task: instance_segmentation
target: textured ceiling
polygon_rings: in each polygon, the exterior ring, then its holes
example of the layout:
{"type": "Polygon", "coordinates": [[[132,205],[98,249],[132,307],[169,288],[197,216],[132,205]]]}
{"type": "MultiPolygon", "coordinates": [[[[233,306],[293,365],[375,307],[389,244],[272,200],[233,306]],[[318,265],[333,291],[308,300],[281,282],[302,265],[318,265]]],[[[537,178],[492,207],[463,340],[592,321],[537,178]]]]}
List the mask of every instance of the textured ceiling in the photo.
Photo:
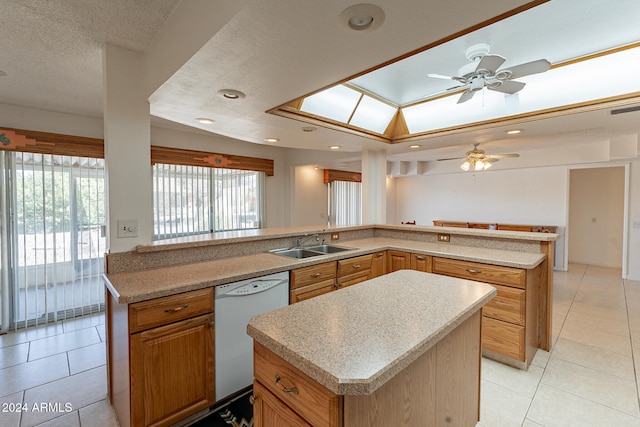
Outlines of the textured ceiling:
{"type": "Polygon", "coordinates": [[[2,0],[0,4],[0,15],[2,19],[2,40],[0,44],[0,69],[8,74],[0,80],[0,101],[5,103],[102,118],[102,43],[109,43],[142,52],[152,43],[162,25],[178,3],[178,0],[66,0],[62,1],[40,0],[2,0]]]}
{"type": "MultiPolygon", "coordinates": [[[[0,69],[8,74],[0,79],[0,102],[102,118],[102,46],[104,42],[146,53],[150,46],[161,51],[160,35],[170,17],[205,5],[199,16],[183,16],[184,34],[211,33],[202,47],[150,96],[151,112],[157,117],[213,133],[262,144],[267,136],[280,138],[279,146],[327,150],[328,145],[341,144],[346,156],[356,156],[363,148],[385,148],[391,157],[433,159],[446,152],[478,141],[498,149],[503,142],[511,147],[530,147],[549,135],[564,135],[569,143],[578,143],[585,134],[600,135],[639,129],[639,112],[612,117],[604,110],[521,124],[526,131],[517,141],[504,139],[503,128],[481,129],[424,140],[422,151],[409,153],[408,144],[389,145],[323,127],[312,133],[301,132],[302,123],[264,113],[269,109],[355,75],[529,3],[525,0],[494,0],[485,3],[474,0],[403,0],[401,8],[396,0],[375,0],[385,12],[385,22],[375,31],[358,33],[341,27],[338,17],[341,11],[357,2],[346,0],[216,0],[213,8],[209,0],[4,0],[0,2],[3,35],[0,44],[0,69]],[[223,88],[241,89],[247,97],[232,103],[215,94],[223,88]],[[207,126],[195,122],[196,116],[214,118],[215,124],[207,126]],[[215,11],[226,10],[231,18],[212,24],[224,14],[215,11]],[[198,21],[209,28],[196,28],[198,21]]],[[[555,61],[639,39],[635,19],[640,13],[639,0],[552,0],[564,12],[545,13],[542,6],[520,24],[509,27],[497,25],[453,41],[435,51],[423,73],[453,73],[464,59],[464,49],[478,42],[490,42],[493,51],[516,63],[543,57],[555,61]]],[[[422,63],[410,73],[422,75],[422,63]]]]}

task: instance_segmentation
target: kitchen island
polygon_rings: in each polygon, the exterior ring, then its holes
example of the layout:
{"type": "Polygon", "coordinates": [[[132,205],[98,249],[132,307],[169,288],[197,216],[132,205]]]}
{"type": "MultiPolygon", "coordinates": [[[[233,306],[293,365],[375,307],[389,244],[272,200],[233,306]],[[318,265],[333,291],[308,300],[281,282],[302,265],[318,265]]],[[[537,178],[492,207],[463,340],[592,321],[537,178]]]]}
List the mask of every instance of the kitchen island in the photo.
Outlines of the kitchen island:
{"type": "Polygon", "coordinates": [[[479,417],[481,308],[497,293],[493,287],[483,283],[409,270],[401,270],[344,289],[254,317],[247,326],[247,332],[254,340],[254,402],[255,426],[271,425],[285,420],[293,425],[362,426],[438,426],[442,425],[475,426],[479,417]]]}

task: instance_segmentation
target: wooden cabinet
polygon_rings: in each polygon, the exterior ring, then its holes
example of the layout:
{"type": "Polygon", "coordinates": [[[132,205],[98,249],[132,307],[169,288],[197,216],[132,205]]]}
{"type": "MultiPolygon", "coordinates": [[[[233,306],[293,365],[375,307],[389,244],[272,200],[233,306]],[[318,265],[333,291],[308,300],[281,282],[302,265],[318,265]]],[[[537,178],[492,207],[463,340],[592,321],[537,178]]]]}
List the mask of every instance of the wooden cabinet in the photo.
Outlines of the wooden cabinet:
{"type": "Polygon", "coordinates": [[[390,250],[388,252],[388,263],[389,269],[388,273],[403,269],[411,269],[426,272],[431,272],[432,268],[432,257],[428,255],[424,255],[415,253],[410,253],[402,251],[390,250]]]}
{"type": "MultiPolygon", "coordinates": [[[[295,414],[307,421],[311,426],[340,426],[340,407],[341,401],[340,397],[319,384],[296,368],[258,343],[254,341],[254,387],[257,382],[259,391],[261,386],[266,389],[277,399],[283,402],[295,414]]],[[[264,395],[254,393],[254,398],[258,401],[264,399],[264,395]]],[[[270,426],[278,424],[261,424],[254,420],[256,426],[270,426]]],[[[292,424],[296,425],[308,425],[306,424],[292,424]]]]}
{"type": "Polygon", "coordinates": [[[427,272],[432,272],[432,258],[431,256],[412,253],[410,260],[410,266],[412,270],[427,272]]]}
{"type": "Polygon", "coordinates": [[[370,278],[373,278],[381,276],[387,273],[387,251],[380,251],[372,254],[371,267],[371,273],[370,278]]]}
{"type": "Polygon", "coordinates": [[[294,303],[330,292],[334,290],[336,286],[336,271],[337,263],[334,261],[292,270],[290,274],[290,304],[294,303]]]}
{"type": "Polygon", "coordinates": [[[209,288],[132,304],[118,304],[110,294],[107,303],[107,320],[109,327],[107,362],[109,385],[109,396],[122,426],[168,426],[212,405],[215,401],[214,388],[214,309],[213,288],[209,288]]]}
{"type": "Polygon", "coordinates": [[[337,271],[337,287],[340,288],[353,285],[369,279],[371,272],[371,266],[372,254],[360,256],[337,261],[338,262],[337,271]]]}
{"type": "Polygon", "coordinates": [[[386,272],[388,273],[396,271],[403,269],[411,269],[411,257],[410,253],[401,251],[393,250],[387,250],[388,258],[388,264],[389,270],[386,272]]]}
{"type": "Polygon", "coordinates": [[[475,426],[479,420],[480,398],[480,312],[477,311],[404,369],[370,394],[358,395],[338,395],[329,390],[254,340],[254,427],[289,426],[360,427],[417,426],[475,426]]]}
{"type": "Polygon", "coordinates": [[[538,316],[537,311],[539,288],[542,278],[542,265],[531,270],[435,257],[433,257],[433,273],[440,274],[489,283],[497,289],[497,295],[483,308],[482,335],[482,347],[485,355],[520,368],[528,367],[538,346],[538,316]]]}

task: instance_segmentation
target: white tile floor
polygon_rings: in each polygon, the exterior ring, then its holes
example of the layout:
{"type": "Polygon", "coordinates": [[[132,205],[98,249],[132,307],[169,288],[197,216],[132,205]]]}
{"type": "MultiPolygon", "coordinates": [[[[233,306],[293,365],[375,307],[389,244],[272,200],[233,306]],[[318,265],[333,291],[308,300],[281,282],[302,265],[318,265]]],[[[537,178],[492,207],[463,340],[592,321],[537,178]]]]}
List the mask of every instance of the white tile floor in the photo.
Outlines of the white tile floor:
{"type": "Polygon", "coordinates": [[[521,426],[527,427],[586,426],[640,426],[639,388],[636,374],[640,368],[640,281],[622,281],[620,270],[583,265],[571,264],[568,272],[554,272],[553,345],[550,354],[539,349],[528,371],[520,371],[484,358],[482,365],[481,400],[481,419],[477,427],[498,427],[521,426]]]}
{"type": "MultiPolygon", "coordinates": [[[[481,416],[479,427],[640,426],[637,373],[640,369],[640,282],[622,281],[619,270],[581,265],[570,265],[569,272],[554,272],[554,341],[551,353],[539,350],[528,371],[518,370],[483,358],[481,416]]],[[[106,399],[106,387],[104,318],[101,314],[0,336],[0,427],[26,426],[105,427],[118,425],[112,409],[106,399]],[[16,410],[17,405],[28,410],[21,413],[16,410]]]]}

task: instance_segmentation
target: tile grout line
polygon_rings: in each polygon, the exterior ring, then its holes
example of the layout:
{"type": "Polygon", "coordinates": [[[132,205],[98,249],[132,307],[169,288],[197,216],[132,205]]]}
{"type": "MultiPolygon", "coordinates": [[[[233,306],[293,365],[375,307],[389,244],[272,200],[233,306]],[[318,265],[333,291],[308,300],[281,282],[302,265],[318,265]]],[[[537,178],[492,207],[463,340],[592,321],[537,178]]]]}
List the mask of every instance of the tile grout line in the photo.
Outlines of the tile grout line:
{"type": "Polygon", "coordinates": [[[636,355],[634,349],[633,340],[631,336],[631,323],[629,315],[629,307],[625,279],[622,279],[622,283],[624,296],[625,300],[625,306],[627,322],[627,325],[629,329],[629,338],[631,346],[631,356],[633,365],[634,373],[634,377],[636,385],[636,398],[638,405],[640,411],[640,397],[638,391],[638,373],[636,367],[636,355]]]}

